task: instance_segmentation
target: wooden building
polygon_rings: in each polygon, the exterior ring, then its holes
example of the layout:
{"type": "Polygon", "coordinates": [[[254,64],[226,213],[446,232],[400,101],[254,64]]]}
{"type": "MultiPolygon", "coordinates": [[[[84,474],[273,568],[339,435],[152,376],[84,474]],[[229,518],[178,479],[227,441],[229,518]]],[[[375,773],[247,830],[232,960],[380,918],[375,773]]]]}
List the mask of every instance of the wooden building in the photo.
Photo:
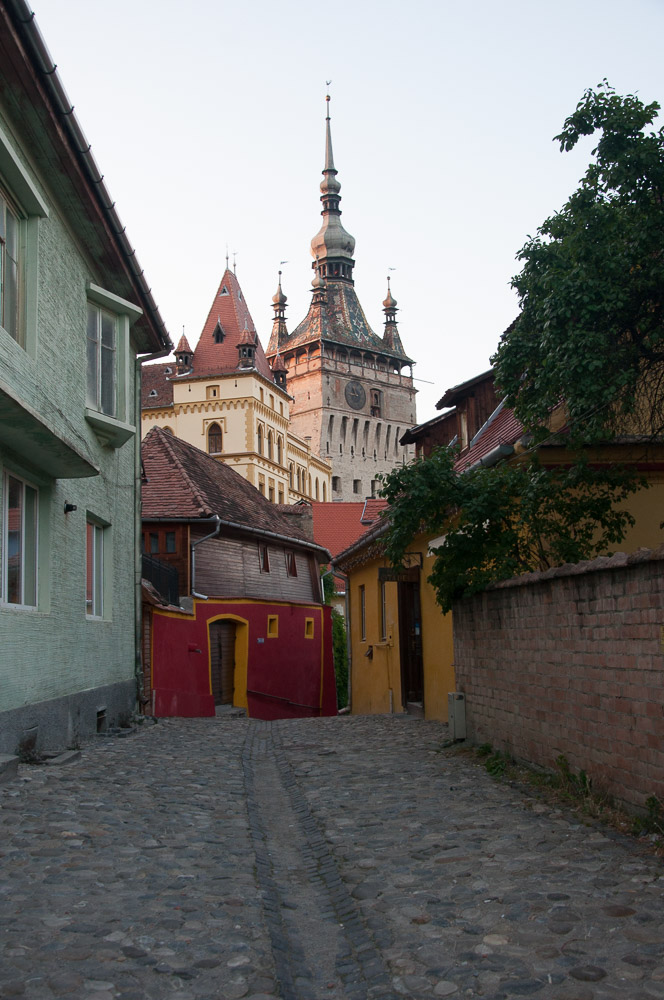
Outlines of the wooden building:
{"type": "Polygon", "coordinates": [[[144,667],[146,702],[154,715],[214,716],[215,706],[227,703],[246,709],[250,716],[265,719],[336,714],[336,700],[332,647],[330,609],[323,604],[319,566],[329,561],[330,553],[307,537],[294,518],[287,517],[230,467],[157,427],[143,440],[143,496],[142,507],[144,570],[152,585],[143,609],[151,624],[144,631],[144,667]],[[154,590],[162,596],[159,604],[154,603],[154,590]]]}

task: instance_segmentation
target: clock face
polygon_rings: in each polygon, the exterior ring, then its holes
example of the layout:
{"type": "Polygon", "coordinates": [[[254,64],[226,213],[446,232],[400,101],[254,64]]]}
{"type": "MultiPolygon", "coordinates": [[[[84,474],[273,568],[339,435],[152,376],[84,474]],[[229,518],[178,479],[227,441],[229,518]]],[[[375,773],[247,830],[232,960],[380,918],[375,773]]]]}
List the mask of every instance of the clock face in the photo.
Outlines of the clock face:
{"type": "Polygon", "coordinates": [[[364,405],[366,401],[366,395],[365,390],[361,383],[354,381],[350,381],[345,388],[345,397],[348,404],[354,409],[361,409],[364,405]]]}

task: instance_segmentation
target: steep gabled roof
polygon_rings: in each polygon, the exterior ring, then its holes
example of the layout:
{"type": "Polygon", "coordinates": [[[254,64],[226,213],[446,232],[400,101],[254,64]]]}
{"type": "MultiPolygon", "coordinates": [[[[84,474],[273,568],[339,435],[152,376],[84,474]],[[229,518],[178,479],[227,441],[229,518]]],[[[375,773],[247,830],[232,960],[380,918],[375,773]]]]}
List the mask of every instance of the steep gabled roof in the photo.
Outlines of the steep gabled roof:
{"type": "Polygon", "coordinates": [[[310,548],[312,544],[291,517],[287,518],[253,486],[231,467],[212,458],[204,452],[159,428],[153,428],[142,442],[142,455],[145,478],[142,490],[142,519],[181,519],[194,521],[218,516],[224,522],[240,526],[248,532],[264,533],[269,532],[310,548]]]}
{"type": "Polygon", "coordinates": [[[447,390],[441,398],[436,404],[436,409],[441,409],[454,406],[479,384],[488,381],[493,382],[494,376],[493,368],[486,371],[458,385],[447,390]]]}
{"type": "MultiPolygon", "coordinates": [[[[255,326],[236,276],[227,268],[224,273],[193,355],[192,368],[192,376],[214,376],[234,372],[238,369],[238,347],[245,330],[255,333],[255,326]]],[[[258,336],[256,335],[255,369],[268,380],[273,381],[273,377],[258,336]]]]}

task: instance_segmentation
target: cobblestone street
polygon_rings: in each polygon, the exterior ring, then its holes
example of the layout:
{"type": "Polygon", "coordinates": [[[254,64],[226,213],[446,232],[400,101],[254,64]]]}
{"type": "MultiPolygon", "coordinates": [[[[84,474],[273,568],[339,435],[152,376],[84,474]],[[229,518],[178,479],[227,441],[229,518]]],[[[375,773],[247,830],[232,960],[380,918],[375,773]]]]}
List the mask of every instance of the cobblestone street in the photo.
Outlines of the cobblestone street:
{"type": "Polygon", "coordinates": [[[664,866],[622,837],[581,824],[573,814],[547,806],[496,780],[470,758],[443,749],[447,727],[410,718],[381,716],[314,719],[265,723],[243,719],[165,720],[126,739],[99,739],[68,766],[22,766],[18,778],[0,787],[0,996],[29,998],[219,1000],[280,998],[284,1000],[461,997],[591,1000],[664,998],[664,866]]]}

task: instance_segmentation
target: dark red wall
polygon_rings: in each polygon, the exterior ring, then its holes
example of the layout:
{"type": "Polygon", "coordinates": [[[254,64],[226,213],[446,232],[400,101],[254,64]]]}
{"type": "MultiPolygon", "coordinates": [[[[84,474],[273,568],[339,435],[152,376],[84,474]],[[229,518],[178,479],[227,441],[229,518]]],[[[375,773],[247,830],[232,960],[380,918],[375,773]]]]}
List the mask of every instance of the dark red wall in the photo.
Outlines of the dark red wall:
{"type": "Polygon", "coordinates": [[[334,677],[330,608],[312,605],[210,600],[196,600],[193,615],[153,611],[151,680],[153,713],[158,716],[214,716],[215,708],[210,688],[209,669],[208,623],[223,616],[248,621],[247,699],[249,717],[268,720],[282,718],[336,714],[336,689],[334,677]],[[278,637],[267,637],[267,615],[278,615],[278,637]],[[314,637],[305,639],[305,621],[308,617],[313,619],[314,637]]]}

